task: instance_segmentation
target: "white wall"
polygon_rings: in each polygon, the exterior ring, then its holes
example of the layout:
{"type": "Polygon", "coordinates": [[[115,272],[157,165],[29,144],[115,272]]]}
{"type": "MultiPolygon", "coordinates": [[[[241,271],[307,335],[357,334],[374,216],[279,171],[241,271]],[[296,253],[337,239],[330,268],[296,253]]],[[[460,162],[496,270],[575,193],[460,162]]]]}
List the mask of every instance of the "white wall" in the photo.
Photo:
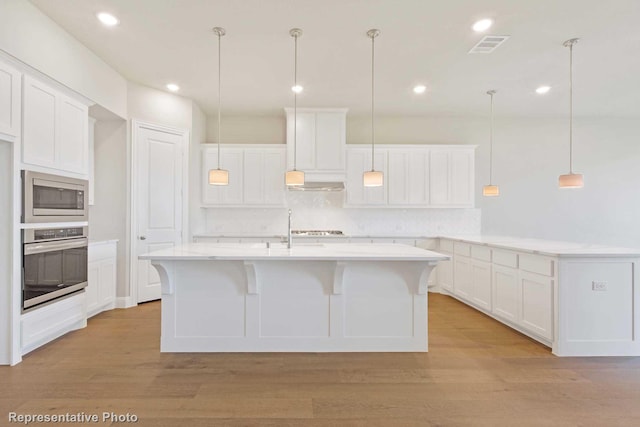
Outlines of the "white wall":
{"type": "MultiPolygon", "coordinates": [[[[282,115],[272,116],[226,116],[222,113],[221,122],[221,142],[235,144],[286,144],[286,123],[283,109],[282,115]]],[[[218,138],[217,131],[218,127],[217,120],[217,115],[212,115],[207,118],[207,123],[206,142],[213,143],[217,142],[218,138]]]]}
{"type": "Polygon", "coordinates": [[[186,129],[191,129],[192,125],[192,100],[135,83],[129,82],[127,83],[128,97],[128,114],[129,119],[135,119],[150,122],[156,124],[186,129]]]}
{"type": "Polygon", "coordinates": [[[3,208],[0,211],[0,365],[10,364],[10,329],[12,312],[10,303],[11,299],[12,273],[12,237],[13,227],[11,215],[13,210],[7,207],[13,206],[12,199],[12,195],[13,177],[12,173],[13,167],[11,143],[0,140],[0,204],[3,208]]]}
{"type": "Polygon", "coordinates": [[[91,240],[103,240],[118,239],[117,252],[117,297],[124,297],[128,295],[129,289],[129,284],[127,272],[127,212],[127,123],[124,119],[123,120],[97,121],[95,127],[94,147],[95,167],[95,188],[94,205],[89,208],[89,231],[91,240]]]}
{"type": "Polygon", "coordinates": [[[189,193],[190,203],[189,222],[190,230],[201,230],[205,228],[205,221],[206,221],[204,209],[198,207],[201,196],[201,190],[202,186],[201,177],[201,168],[200,145],[206,142],[207,123],[207,119],[204,113],[197,104],[192,103],[192,126],[190,150],[189,193]]]}
{"type": "Polygon", "coordinates": [[[0,5],[0,49],[99,104],[123,118],[127,116],[127,93],[126,80],[117,72],[33,5],[26,0],[1,0],[0,5]]]}
{"type": "MultiPolygon", "coordinates": [[[[635,172],[640,161],[640,121],[633,119],[599,118],[577,118],[574,123],[574,169],[585,174],[585,188],[578,190],[558,190],[557,185],[558,175],[568,172],[568,130],[567,119],[540,118],[511,118],[497,116],[495,120],[494,143],[494,183],[500,185],[502,195],[497,198],[486,198],[481,195],[482,186],[489,183],[489,126],[487,117],[376,117],[376,142],[382,144],[469,144],[478,145],[476,152],[476,207],[482,210],[482,233],[640,247],[640,225],[636,222],[640,215],[640,188],[635,172]]],[[[257,143],[278,140],[285,123],[284,115],[270,119],[271,125],[255,133],[251,128],[253,117],[237,117],[222,126],[232,135],[251,134],[257,143]]],[[[370,144],[370,117],[347,116],[347,144],[370,144]]],[[[217,227],[214,217],[220,218],[220,213],[208,212],[207,228],[217,227]]],[[[208,140],[215,140],[214,135],[209,131],[208,140]]],[[[210,116],[209,123],[216,117],[210,116]]]]}

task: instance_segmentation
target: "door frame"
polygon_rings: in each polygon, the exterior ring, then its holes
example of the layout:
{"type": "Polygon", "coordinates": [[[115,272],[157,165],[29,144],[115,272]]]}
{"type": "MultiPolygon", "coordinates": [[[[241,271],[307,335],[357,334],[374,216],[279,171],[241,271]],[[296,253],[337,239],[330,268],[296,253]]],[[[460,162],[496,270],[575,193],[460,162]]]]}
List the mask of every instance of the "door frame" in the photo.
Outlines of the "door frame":
{"type": "Polygon", "coordinates": [[[189,190],[190,131],[186,129],[153,123],[137,119],[131,119],[131,145],[129,151],[130,158],[129,167],[129,195],[128,200],[129,208],[127,209],[129,226],[127,240],[129,244],[129,270],[128,274],[129,282],[129,291],[123,306],[130,307],[138,305],[138,285],[137,281],[138,273],[137,251],[138,247],[138,213],[137,198],[139,190],[139,184],[136,179],[138,171],[137,163],[138,159],[138,153],[139,130],[146,129],[169,133],[179,136],[182,140],[182,187],[181,191],[182,201],[182,243],[189,234],[189,190]]]}

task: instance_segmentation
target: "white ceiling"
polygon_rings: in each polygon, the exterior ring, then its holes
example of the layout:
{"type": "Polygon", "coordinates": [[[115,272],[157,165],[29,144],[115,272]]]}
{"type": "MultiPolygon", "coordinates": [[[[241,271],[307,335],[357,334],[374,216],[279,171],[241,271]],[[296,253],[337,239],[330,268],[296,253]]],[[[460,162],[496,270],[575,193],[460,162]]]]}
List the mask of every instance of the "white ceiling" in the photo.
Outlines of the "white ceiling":
{"type": "Polygon", "coordinates": [[[384,115],[486,115],[489,101],[486,90],[498,89],[495,99],[496,115],[541,116],[567,115],[568,105],[568,49],[562,46],[564,39],[580,37],[581,41],[574,49],[574,99],[576,116],[640,116],[640,0],[225,0],[31,0],[36,6],[130,80],[163,90],[169,81],[181,85],[179,94],[193,99],[211,116],[217,112],[217,39],[210,28],[222,25],[228,32],[222,39],[222,89],[224,114],[282,114],[282,108],[293,104],[293,41],[288,29],[299,26],[305,32],[299,40],[299,81],[306,89],[299,97],[299,107],[348,107],[351,113],[366,114],[370,107],[370,41],[365,34],[369,28],[379,28],[382,33],[376,40],[376,111],[384,115]],[[482,36],[469,28],[476,19],[485,17],[496,20],[488,34],[512,36],[492,54],[466,54],[482,36]],[[122,21],[117,28],[104,28],[94,17],[98,11],[110,11],[122,21]],[[534,89],[543,83],[554,87],[547,96],[536,95],[534,89]],[[428,92],[419,97],[410,90],[417,83],[427,84],[428,92]]]}

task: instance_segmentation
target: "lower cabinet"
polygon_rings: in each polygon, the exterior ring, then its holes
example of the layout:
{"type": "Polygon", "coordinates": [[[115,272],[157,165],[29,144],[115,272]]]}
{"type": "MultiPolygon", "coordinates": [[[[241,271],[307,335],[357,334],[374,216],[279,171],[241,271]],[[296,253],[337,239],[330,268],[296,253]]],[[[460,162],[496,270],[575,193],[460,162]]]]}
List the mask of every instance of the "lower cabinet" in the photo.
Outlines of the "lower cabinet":
{"type": "Polygon", "coordinates": [[[492,274],[492,289],[493,313],[497,316],[505,320],[512,322],[517,322],[519,318],[519,303],[520,298],[518,270],[514,268],[494,264],[492,274]]]}
{"type": "Polygon", "coordinates": [[[550,340],[553,338],[553,286],[554,282],[552,277],[521,271],[519,275],[521,298],[521,323],[524,328],[534,333],[550,340]]]}
{"type": "Polygon", "coordinates": [[[461,242],[441,241],[440,250],[453,248],[452,261],[440,262],[438,266],[438,279],[440,287],[461,300],[514,327],[548,345],[554,341],[554,288],[556,279],[554,266],[557,261],[550,257],[521,253],[461,242]]]}
{"type": "Polygon", "coordinates": [[[86,289],[87,317],[93,316],[103,311],[115,308],[116,291],[117,251],[117,241],[108,241],[106,242],[97,242],[89,244],[88,267],[88,285],[86,289]]]}

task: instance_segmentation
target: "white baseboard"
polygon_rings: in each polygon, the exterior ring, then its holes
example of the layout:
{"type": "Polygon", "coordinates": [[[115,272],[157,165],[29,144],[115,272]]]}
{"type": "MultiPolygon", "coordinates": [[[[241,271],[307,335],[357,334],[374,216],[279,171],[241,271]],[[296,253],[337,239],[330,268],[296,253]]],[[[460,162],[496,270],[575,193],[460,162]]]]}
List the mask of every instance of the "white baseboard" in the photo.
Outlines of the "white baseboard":
{"type": "Polygon", "coordinates": [[[116,300],[115,307],[119,309],[123,309],[130,308],[138,305],[134,302],[132,297],[128,296],[129,297],[117,297],[116,300]]]}

